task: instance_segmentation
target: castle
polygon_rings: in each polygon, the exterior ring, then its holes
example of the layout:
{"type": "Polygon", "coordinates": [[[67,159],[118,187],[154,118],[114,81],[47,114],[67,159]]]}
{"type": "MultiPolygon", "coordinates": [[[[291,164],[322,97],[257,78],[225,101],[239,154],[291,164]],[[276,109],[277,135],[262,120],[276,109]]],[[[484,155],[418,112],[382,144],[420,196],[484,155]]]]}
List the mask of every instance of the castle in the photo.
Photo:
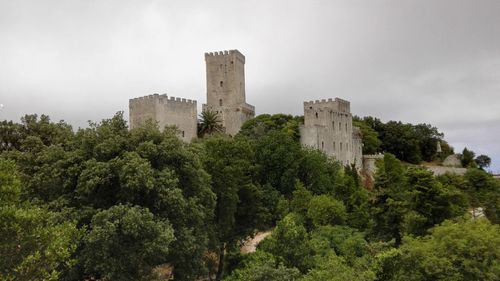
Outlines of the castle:
{"type": "MultiPolygon", "coordinates": [[[[360,130],[352,125],[352,116],[350,112],[350,105],[348,101],[337,98],[327,100],[304,102],[304,124],[300,127],[301,145],[321,150],[345,165],[355,164],[359,170],[362,165],[362,143],[360,130]]],[[[207,88],[207,103],[202,106],[202,111],[209,110],[217,114],[226,133],[233,136],[237,134],[245,121],[255,116],[255,107],[246,103],[244,66],[246,57],[236,50],[209,53],[205,53],[207,88]]],[[[175,125],[179,131],[179,137],[184,141],[188,142],[197,137],[197,101],[172,97],[165,95],[154,94],[129,100],[130,128],[134,128],[139,126],[149,119],[158,122],[161,129],[168,125],[175,125]]]]}

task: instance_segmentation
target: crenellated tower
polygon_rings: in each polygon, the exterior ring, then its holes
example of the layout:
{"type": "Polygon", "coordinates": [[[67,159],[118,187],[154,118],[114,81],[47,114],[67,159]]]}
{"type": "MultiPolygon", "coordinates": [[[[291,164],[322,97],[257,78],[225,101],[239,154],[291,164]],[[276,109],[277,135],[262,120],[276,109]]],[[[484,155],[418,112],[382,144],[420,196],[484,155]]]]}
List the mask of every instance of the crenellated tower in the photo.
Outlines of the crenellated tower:
{"type": "Polygon", "coordinates": [[[179,131],[179,136],[183,141],[188,142],[197,137],[197,101],[188,99],[175,97],[169,97],[165,94],[161,95],[155,94],[129,100],[129,121],[131,129],[139,127],[148,120],[157,121],[161,130],[166,126],[176,126],[179,131]]]}
{"type": "Polygon", "coordinates": [[[321,150],[331,157],[333,157],[344,165],[348,165],[355,164],[359,170],[362,165],[362,149],[361,132],[358,128],[353,126],[352,119],[352,115],[350,111],[350,102],[339,98],[304,102],[304,125],[300,127],[301,137],[301,144],[305,146],[321,150]]]}
{"type": "Polygon", "coordinates": [[[238,133],[243,123],[247,120],[255,116],[255,107],[246,103],[245,88],[245,76],[244,72],[245,58],[238,50],[230,50],[211,53],[205,53],[207,85],[207,104],[203,104],[203,110],[210,110],[217,113],[227,133],[233,136],[238,133]]]}

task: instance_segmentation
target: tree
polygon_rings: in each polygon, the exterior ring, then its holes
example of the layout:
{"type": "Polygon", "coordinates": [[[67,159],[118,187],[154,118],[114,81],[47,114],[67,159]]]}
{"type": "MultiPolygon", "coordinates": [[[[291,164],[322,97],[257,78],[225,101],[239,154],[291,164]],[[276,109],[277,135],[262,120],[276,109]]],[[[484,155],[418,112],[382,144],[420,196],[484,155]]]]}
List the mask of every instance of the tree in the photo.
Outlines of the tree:
{"type": "Polygon", "coordinates": [[[353,126],[360,128],[362,134],[363,150],[363,154],[374,154],[380,151],[380,146],[382,145],[382,141],[378,138],[378,133],[371,127],[368,124],[361,120],[357,119],[357,120],[353,118],[353,126]]]}
{"type": "Polygon", "coordinates": [[[101,211],[93,217],[89,233],[84,240],[85,247],[81,257],[86,272],[92,276],[112,280],[138,280],[150,276],[152,269],[156,266],[166,262],[169,246],[174,239],[173,229],[168,221],[156,218],[146,209],[135,206],[117,205],[107,210],[101,211]]]}
{"type": "Polygon", "coordinates": [[[378,168],[375,177],[375,197],[372,203],[372,210],[374,222],[372,229],[372,233],[377,237],[388,240],[395,239],[395,246],[398,247],[401,245],[404,232],[405,216],[408,212],[410,202],[409,191],[405,182],[403,167],[393,154],[385,154],[382,164],[378,168]]]}
{"type": "Polygon", "coordinates": [[[379,268],[378,280],[409,280],[413,281],[434,280],[497,280],[500,276],[500,226],[491,224],[484,220],[466,220],[457,222],[447,221],[433,229],[430,235],[418,238],[405,237],[405,242],[401,248],[389,255],[379,255],[379,264],[384,265],[379,268]]]}
{"type": "Polygon", "coordinates": [[[480,155],[476,157],[474,161],[475,161],[480,169],[484,169],[490,166],[491,162],[491,158],[489,156],[485,155],[480,155]]]}
{"type": "Polygon", "coordinates": [[[294,141],[292,137],[280,131],[272,131],[256,141],[255,145],[256,163],[258,166],[258,172],[259,182],[263,185],[267,183],[269,184],[286,196],[290,196],[294,188],[295,181],[298,175],[298,171],[301,157],[301,148],[298,142],[294,141]]]}
{"type": "Polygon", "coordinates": [[[427,230],[435,225],[440,223],[447,219],[458,217],[465,214],[467,207],[465,195],[452,185],[443,185],[436,179],[431,171],[419,168],[408,168],[405,174],[407,184],[410,190],[409,196],[410,206],[409,204],[410,211],[405,218],[406,222],[406,232],[418,235],[422,235],[426,234],[427,230]]]}
{"type": "Polygon", "coordinates": [[[475,163],[474,162],[475,153],[473,151],[469,150],[466,148],[463,149],[461,156],[461,163],[463,167],[473,167],[475,163]]]}
{"type": "Polygon", "coordinates": [[[198,137],[202,137],[206,135],[211,135],[211,134],[224,132],[224,128],[221,123],[221,121],[219,118],[218,113],[215,112],[210,110],[206,110],[202,111],[198,125],[198,137]]]}
{"type": "Polygon", "coordinates": [[[324,225],[329,225],[342,224],[345,222],[347,215],[346,210],[344,204],[340,201],[334,199],[327,195],[320,195],[312,197],[309,203],[309,207],[307,212],[307,216],[312,222],[316,227],[324,225]]]}
{"type": "Polygon", "coordinates": [[[295,213],[290,213],[278,223],[270,236],[260,243],[258,249],[270,253],[284,263],[285,266],[290,267],[294,267],[298,269],[302,272],[305,272],[312,267],[313,260],[312,259],[313,252],[308,243],[309,239],[309,235],[305,227],[301,224],[301,220],[295,213]]]}
{"type": "Polygon", "coordinates": [[[289,268],[278,262],[276,258],[272,255],[263,251],[258,251],[251,254],[243,260],[242,264],[227,277],[223,281],[291,281],[298,280],[300,273],[296,268],[289,268]]]}
{"type": "Polygon", "coordinates": [[[205,169],[211,176],[211,184],[213,192],[217,195],[214,226],[216,251],[219,256],[216,280],[220,280],[224,272],[225,253],[239,241],[253,234],[262,224],[263,218],[267,216],[267,210],[262,204],[262,195],[261,190],[252,180],[255,169],[254,165],[255,157],[253,148],[247,140],[243,138],[234,139],[221,136],[207,139],[202,143],[204,148],[203,163],[205,169]]]}
{"type": "Polygon", "coordinates": [[[242,126],[239,135],[245,136],[254,139],[258,139],[268,134],[269,133],[279,131],[291,138],[298,143],[300,138],[299,126],[303,121],[303,117],[289,115],[283,114],[276,114],[272,115],[266,114],[262,114],[246,121],[242,126]]]}
{"type": "Polygon", "coordinates": [[[76,228],[75,223],[71,221],[61,222],[61,217],[55,213],[39,207],[33,206],[20,200],[20,182],[16,175],[14,163],[0,158],[0,279],[5,280],[58,280],[75,262],[73,255],[79,242],[82,232],[76,228]]]}

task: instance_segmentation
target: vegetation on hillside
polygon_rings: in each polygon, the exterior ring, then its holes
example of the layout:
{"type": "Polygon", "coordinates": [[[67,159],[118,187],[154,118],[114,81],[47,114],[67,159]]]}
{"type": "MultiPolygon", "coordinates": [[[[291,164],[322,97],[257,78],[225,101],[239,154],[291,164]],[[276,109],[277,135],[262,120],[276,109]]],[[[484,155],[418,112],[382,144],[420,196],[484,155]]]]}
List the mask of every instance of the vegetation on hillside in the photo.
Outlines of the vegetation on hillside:
{"type": "MultiPolygon", "coordinates": [[[[64,122],[53,122],[46,116],[27,115],[18,123],[3,121],[0,125],[0,280],[159,280],[157,266],[172,268],[175,280],[328,280],[499,280],[500,274],[500,182],[481,169],[472,168],[463,176],[448,174],[436,177],[425,169],[402,164],[401,160],[410,162],[429,161],[441,156],[436,153],[436,140],[442,141],[442,135],[431,125],[413,125],[391,122],[384,124],[373,117],[355,121],[363,131],[366,152],[389,152],[379,164],[373,191],[365,190],[354,167],[344,167],[319,151],[302,148],[299,143],[301,118],[280,114],[259,116],[245,123],[240,133],[233,138],[211,129],[204,130],[205,137],[188,144],[179,141],[175,128],[159,128],[153,122],[129,131],[121,112],[115,116],[75,132],[64,122]],[[259,231],[272,229],[272,234],[259,244],[256,252],[242,256],[239,249],[243,240],[259,231]],[[484,208],[485,217],[473,220],[467,212],[476,207],[484,208]]],[[[204,128],[213,128],[214,123],[206,118],[204,128]]]]}

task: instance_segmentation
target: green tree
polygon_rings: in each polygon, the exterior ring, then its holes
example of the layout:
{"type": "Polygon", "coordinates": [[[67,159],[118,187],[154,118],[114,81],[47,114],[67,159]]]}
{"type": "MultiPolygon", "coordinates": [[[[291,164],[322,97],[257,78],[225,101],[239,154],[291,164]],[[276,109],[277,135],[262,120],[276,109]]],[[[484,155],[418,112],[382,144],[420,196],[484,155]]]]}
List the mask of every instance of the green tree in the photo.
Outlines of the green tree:
{"type": "Polygon", "coordinates": [[[271,254],[276,257],[287,267],[296,268],[303,272],[307,271],[311,267],[313,262],[312,258],[313,252],[308,243],[309,239],[309,235],[305,227],[302,225],[301,220],[296,214],[290,213],[278,223],[270,236],[260,243],[258,249],[262,250],[271,254]]]}
{"type": "Polygon", "coordinates": [[[473,151],[469,150],[466,148],[463,149],[461,156],[461,163],[463,167],[474,167],[474,160],[475,154],[473,151]]]}
{"type": "Polygon", "coordinates": [[[389,154],[385,154],[382,164],[377,169],[375,185],[375,197],[372,203],[372,210],[374,222],[372,229],[372,233],[377,237],[384,239],[395,239],[396,248],[401,245],[404,232],[405,220],[405,216],[409,210],[409,191],[405,183],[404,168],[394,155],[389,154]]]}
{"type": "Polygon", "coordinates": [[[484,169],[490,166],[491,162],[491,158],[489,156],[485,155],[480,155],[476,157],[474,161],[475,161],[480,169],[484,169]]]}
{"type": "Polygon", "coordinates": [[[361,131],[362,135],[363,150],[363,154],[374,154],[378,152],[380,152],[380,148],[382,144],[382,141],[378,138],[378,134],[375,130],[362,120],[353,118],[353,126],[354,126],[358,127],[361,131]]]}
{"type": "Polygon", "coordinates": [[[263,217],[267,217],[267,210],[262,204],[262,191],[252,180],[255,171],[254,162],[255,155],[252,145],[246,140],[242,138],[234,139],[226,137],[214,137],[204,140],[203,145],[204,151],[203,162],[204,168],[211,176],[211,187],[217,198],[215,213],[215,221],[216,251],[219,257],[216,279],[220,280],[224,273],[225,253],[239,241],[251,235],[262,225],[263,217]]]}
{"type": "Polygon", "coordinates": [[[486,220],[469,220],[457,222],[447,221],[441,225],[434,228],[428,236],[417,238],[406,237],[405,242],[401,248],[389,254],[379,255],[379,265],[378,280],[409,280],[413,281],[428,280],[498,280],[500,276],[500,229],[498,225],[492,225],[486,220]]]}
{"type": "Polygon", "coordinates": [[[298,280],[300,273],[296,268],[289,268],[278,262],[276,258],[272,255],[263,251],[258,251],[251,254],[245,258],[241,265],[228,276],[224,281],[291,281],[298,280]]]}
{"type": "Polygon", "coordinates": [[[258,139],[266,135],[271,132],[279,131],[292,138],[297,144],[300,138],[299,126],[303,121],[303,117],[298,116],[294,117],[292,115],[280,114],[268,115],[270,114],[263,114],[248,120],[243,124],[239,134],[246,137],[254,139],[258,139]]]}
{"type": "Polygon", "coordinates": [[[14,163],[0,158],[0,279],[5,280],[58,280],[75,262],[73,255],[78,245],[82,232],[78,230],[73,222],[61,222],[60,216],[43,208],[36,207],[20,200],[20,194],[21,184],[16,175],[14,163]]]}
{"type": "Polygon", "coordinates": [[[321,195],[312,197],[309,203],[309,207],[307,212],[307,216],[312,222],[316,227],[326,225],[344,224],[347,216],[346,210],[344,204],[340,201],[336,200],[331,197],[327,195],[321,195]]]}
{"type": "Polygon", "coordinates": [[[301,148],[298,142],[294,141],[292,137],[280,131],[272,131],[256,141],[255,145],[256,163],[258,166],[258,173],[259,181],[262,185],[268,183],[283,194],[288,196],[293,192],[295,181],[298,176],[298,172],[301,156],[301,148]]]}
{"type": "Polygon", "coordinates": [[[107,210],[101,211],[93,217],[89,233],[84,240],[85,247],[81,258],[86,271],[89,275],[99,278],[105,278],[111,280],[137,280],[151,276],[151,272],[154,267],[166,262],[170,244],[174,239],[173,229],[167,221],[156,218],[146,209],[135,206],[117,205],[107,210]]]}

